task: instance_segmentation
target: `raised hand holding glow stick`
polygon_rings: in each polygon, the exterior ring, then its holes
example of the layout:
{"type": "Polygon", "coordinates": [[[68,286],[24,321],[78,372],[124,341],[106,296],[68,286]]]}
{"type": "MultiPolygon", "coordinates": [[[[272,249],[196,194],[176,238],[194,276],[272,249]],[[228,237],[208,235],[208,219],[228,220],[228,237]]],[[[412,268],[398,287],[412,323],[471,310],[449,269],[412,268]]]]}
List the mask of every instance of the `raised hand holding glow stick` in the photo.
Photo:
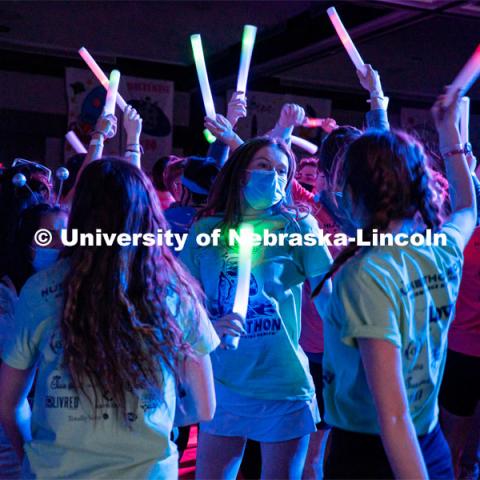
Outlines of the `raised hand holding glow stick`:
{"type": "Polygon", "coordinates": [[[105,103],[104,110],[105,115],[114,115],[115,111],[116,97],[117,97],[118,89],[120,78],[120,72],[117,70],[112,70],[109,81],[105,103]]]}
{"type": "MultiPolygon", "coordinates": [[[[95,76],[104,87],[107,90],[109,85],[109,80],[105,74],[90,54],[84,46],[79,49],[79,53],[82,58],[95,76]]],[[[116,102],[121,110],[123,112],[127,104],[120,94],[117,94],[116,98],[116,102]]]]}
{"type": "Polygon", "coordinates": [[[200,34],[195,34],[190,36],[196,69],[205,109],[206,116],[215,120],[216,114],[213,99],[208,79],[201,38],[200,34]]]}
{"type": "Polygon", "coordinates": [[[464,96],[480,74],[480,43],[475,51],[449,87],[448,87],[444,102],[444,106],[447,107],[452,103],[455,93],[460,89],[460,96],[464,96]]]}
{"type": "Polygon", "coordinates": [[[302,138],[295,136],[291,135],[291,143],[313,155],[317,153],[318,149],[318,146],[302,138]]]}
{"type": "Polygon", "coordinates": [[[242,48],[241,53],[239,70],[238,74],[236,92],[243,92],[243,96],[245,96],[247,85],[247,81],[251,60],[254,45],[257,31],[257,27],[250,25],[245,25],[244,27],[242,39],[242,48]]]}
{"type": "Polygon", "coordinates": [[[87,152],[86,148],[84,146],[80,140],[77,136],[74,131],[70,131],[64,136],[77,154],[86,154],[87,152]]]}
{"type": "Polygon", "coordinates": [[[460,105],[460,135],[462,144],[464,145],[469,142],[469,127],[470,105],[470,97],[462,97],[460,105]]]}
{"type": "Polygon", "coordinates": [[[357,70],[359,70],[364,74],[366,73],[365,69],[365,65],[363,61],[350,36],[344,26],[335,8],[336,7],[330,7],[327,12],[336,32],[345,48],[350,58],[354,64],[357,70]]]}
{"type": "MultiPolygon", "coordinates": [[[[234,303],[232,311],[240,316],[245,321],[247,314],[250,288],[251,266],[251,259],[253,243],[253,228],[251,224],[241,224],[240,229],[240,241],[238,261],[237,280],[237,286],[235,294],[234,303]]],[[[225,347],[232,350],[238,347],[240,337],[226,335],[223,340],[225,347]]]]}

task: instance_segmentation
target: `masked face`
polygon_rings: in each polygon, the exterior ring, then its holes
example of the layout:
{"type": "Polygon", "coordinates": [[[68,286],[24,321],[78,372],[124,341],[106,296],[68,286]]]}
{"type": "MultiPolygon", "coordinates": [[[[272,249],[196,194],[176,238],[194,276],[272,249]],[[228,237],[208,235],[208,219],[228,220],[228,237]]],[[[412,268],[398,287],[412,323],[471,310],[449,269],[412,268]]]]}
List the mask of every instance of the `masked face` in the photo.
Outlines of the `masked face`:
{"type": "Polygon", "coordinates": [[[312,192],[314,188],[313,185],[311,185],[307,183],[303,182],[299,182],[302,187],[311,192],[312,192]]]}
{"type": "Polygon", "coordinates": [[[244,196],[247,203],[250,207],[256,210],[262,210],[267,209],[278,203],[285,197],[288,178],[289,163],[286,154],[277,147],[267,146],[258,151],[248,165],[246,181],[243,191],[244,196]]]}
{"type": "Polygon", "coordinates": [[[297,179],[302,186],[311,192],[315,188],[317,176],[318,176],[318,170],[316,166],[306,165],[300,168],[297,179]]]}
{"type": "Polygon", "coordinates": [[[251,207],[256,210],[262,210],[267,209],[280,202],[285,197],[286,177],[282,177],[277,174],[275,170],[268,171],[260,170],[252,170],[250,173],[250,177],[244,189],[244,195],[246,200],[251,207]]]}
{"type": "Polygon", "coordinates": [[[32,266],[35,272],[38,272],[51,266],[58,260],[60,249],[52,248],[48,248],[34,247],[34,254],[32,266]]]}

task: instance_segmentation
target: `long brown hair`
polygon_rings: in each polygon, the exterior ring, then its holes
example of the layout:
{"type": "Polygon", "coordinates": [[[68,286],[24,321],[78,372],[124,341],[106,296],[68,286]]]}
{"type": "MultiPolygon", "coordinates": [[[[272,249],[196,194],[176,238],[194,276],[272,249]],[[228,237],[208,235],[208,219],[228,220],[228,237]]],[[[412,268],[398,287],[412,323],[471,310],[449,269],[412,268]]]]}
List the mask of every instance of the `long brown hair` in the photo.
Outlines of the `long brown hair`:
{"type": "MultiPolygon", "coordinates": [[[[362,205],[368,216],[368,220],[364,233],[365,241],[371,239],[373,229],[383,232],[387,229],[391,221],[406,218],[414,218],[415,214],[420,214],[426,227],[435,230],[441,225],[440,208],[433,195],[430,176],[427,166],[427,160],[423,147],[420,143],[404,132],[372,131],[365,133],[352,143],[347,149],[343,165],[343,198],[349,188],[353,204],[362,205]]],[[[329,271],[312,293],[312,297],[317,296],[324,284],[347,261],[358,253],[361,247],[352,241],[336,258],[329,271]]]]}
{"type": "Polygon", "coordinates": [[[286,194],[286,199],[277,206],[278,210],[286,213],[289,209],[298,212],[298,208],[288,204],[290,200],[290,186],[295,174],[296,164],[294,154],[281,138],[259,137],[248,141],[235,150],[217,176],[210,192],[206,206],[199,211],[198,218],[222,213],[223,219],[222,224],[230,228],[237,228],[241,221],[242,211],[242,191],[245,172],[251,160],[260,149],[270,146],[278,148],[287,156],[289,165],[287,177],[286,194]]]}
{"type": "MultiPolygon", "coordinates": [[[[184,340],[184,334],[175,317],[182,317],[194,322],[201,307],[201,293],[197,283],[177,262],[166,246],[120,246],[116,243],[112,246],[70,246],[64,253],[70,260],[70,269],[65,282],[65,305],[61,325],[64,353],[64,364],[70,373],[75,387],[92,399],[91,392],[86,391],[86,382],[92,383],[96,409],[98,395],[108,395],[125,415],[127,404],[127,393],[150,386],[161,387],[163,379],[159,362],[174,373],[179,354],[190,354],[191,350],[184,340]],[[166,299],[178,298],[177,312],[172,312],[166,299]]],[[[151,182],[141,170],[120,159],[105,158],[92,163],[84,170],[75,192],[68,228],[83,233],[95,233],[97,229],[109,234],[157,233],[159,229],[166,230],[166,223],[151,182]]],[[[196,324],[191,324],[189,330],[196,332],[196,324]]]]}

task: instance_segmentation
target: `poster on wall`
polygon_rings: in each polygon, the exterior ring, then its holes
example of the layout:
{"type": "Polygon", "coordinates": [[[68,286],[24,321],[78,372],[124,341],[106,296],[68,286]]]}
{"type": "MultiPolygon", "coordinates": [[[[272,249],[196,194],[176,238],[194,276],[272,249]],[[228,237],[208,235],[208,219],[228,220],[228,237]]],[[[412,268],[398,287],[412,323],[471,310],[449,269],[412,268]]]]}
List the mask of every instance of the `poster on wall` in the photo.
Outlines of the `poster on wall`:
{"type": "MultiPolygon", "coordinates": [[[[274,127],[279,117],[282,107],[286,103],[295,103],[305,108],[306,116],[316,118],[325,118],[330,116],[331,108],[331,100],[325,99],[293,95],[267,93],[265,92],[249,91],[247,94],[247,106],[248,114],[247,118],[238,120],[237,132],[244,140],[252,137],[265,134],[274,127]]],[[[295,134],[314,142],[315,142],[319,129],[310,129],[303,128],[295,130],[295,134]]],[[[227,94],[227,102],[229,101],[233,92],[229,91],[227,94]]]]}
{"type": "MultiPolygon", "coordinates": [[[[172,146],[174,82],[126,76],[122,76],[119,91],[125,100],[138,111],[143,120],[143,127],[141,142],[145,152],[142,158],[142,168],[149,173],[153,165],[159,157],[170,154],[172,146]]],[[[95,124],[102,111],[106,95],[106,91],[89,70],[83,69],[67,68],[66,73],[66,85],[68,108],[68,130],[73,130],[84,144],[88,145],[90,134],[94,129],[95,124]]],[[[123,153],[125,138],[120,111],[117,107],[116,114],[119,122],[116,137],[106,142],[104,153],[116,155],[123,153]]],[[[67,141],[65,147],[65,159],[75,154],[67,141]]]]}
{"type": "MultiPolygon", "coordinates": [[[[436,151],[438,147],[438,137],[430,110],[424,109],[403,108],[401,111],[401,127],[408,132],[421,140],[427,148],[436,151]]],[[[480,115],[470,115],[469,136],[470,143],[472,144],[474,154],[478,157],[480,154],[480,115]]]]}

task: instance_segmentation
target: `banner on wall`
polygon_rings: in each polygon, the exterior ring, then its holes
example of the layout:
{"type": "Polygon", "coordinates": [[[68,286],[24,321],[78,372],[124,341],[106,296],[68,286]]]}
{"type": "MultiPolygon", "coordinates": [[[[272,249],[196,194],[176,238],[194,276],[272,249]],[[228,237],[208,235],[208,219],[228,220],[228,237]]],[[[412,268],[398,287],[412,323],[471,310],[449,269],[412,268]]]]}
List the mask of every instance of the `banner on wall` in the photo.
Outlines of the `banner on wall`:
{"type": "MultiPolygon", "coordinates": [[[[142,158],[142,167],[145,171],[150,172],[154,164],[161,156],[170,154],[172,147],[174,83],[168,81],[147,79],[122,75],[119,91],[125,100],[138,111],[143,120],[143,126],[141,142],[145,152],[142,158]]],[[[83,69],[67,68],[66,73],[66,85],[68,108],[68,130],[74,130],[86,147],[96,122],[102,111],[106,95],[106,91],[89,70],[83,69]]],[[[116,111],[118,122],[117,136],[105,143],[104,154],[123,154],[125,135],[122,124],[122,115],[118,107],[116,111]]],[[[65,159],[74,154],[73,149],[65,141],[65,159]]]]}
{"type": "MultiPolygon", "coordinates": [[[[247,102],[248,117],[238,121],[237,132],[241,138],[246,139],[265,134],[274,127],[279,117],[282,106],[286,103],[295,103],[305,108],[306,116],[314,118],[325,118],[330,116],[331,110],[331,100],[294,95],[266,93],[267,92],[247,91],[247,102]]],[[[296,130],[295,134],[307,139],[315,143],[318,136],[318,129],[310,129],[302,128],[296,130]]],[[[227,104],[230,99],[233,91],[227,92],[227,104]]]]}

